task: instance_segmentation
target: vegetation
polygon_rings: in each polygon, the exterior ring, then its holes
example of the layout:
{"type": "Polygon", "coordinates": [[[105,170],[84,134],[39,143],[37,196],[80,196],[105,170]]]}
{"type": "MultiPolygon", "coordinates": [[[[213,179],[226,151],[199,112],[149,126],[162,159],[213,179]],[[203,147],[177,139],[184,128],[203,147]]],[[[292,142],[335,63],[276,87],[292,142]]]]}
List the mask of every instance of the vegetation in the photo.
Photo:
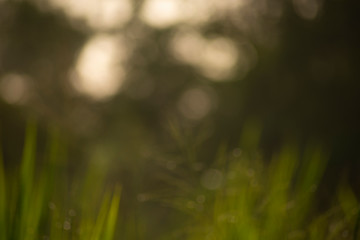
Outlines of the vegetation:
{"type": "Polygon", "coordinates": [[[40,165],[36,153],[37,132],[35,123],[28,123],[22,159],[19,169],[10,172],[5,169],[1,158],[0,161],[0,239],[21,239],[25,240],[42,239],[113,239],[117,220],[121,189],[119,184],[112,188],[106,187],[105,192],[102,185],[96,185],[104,179],[95,179],[96,169],[89,168],[84,175],[80,175],[83,181],[68,182],[69,177],[66,170],[66,156],[61,141],[54,130],[49,141],[48,151],[41,167],[36,167],[40,165]]]}
{"type": "Polygon", "coordinates": [[[360,229],[359,199],[360,167],[359,148],[360,96],[359,29],[359,1],[345,0],[295,0],[289,1],[275,0],[120,0],[116,1],[80,0],[0,0],[0,149],[0,239],[177,239],[347,239],[358,240],[360,229]],[[37,124],[31,123],[24,127],[29,116],[37,120],[37,124]]]}
{"type": "MultiPolygon", "coordinates": [[[[309,239],[313,240],[322,239],[357,239],[359,219],[359,202],[344,176],[334,188],[337,189],[335,195],[325,198],[323,191],[324,177],[329,157],[329,151],[323,145],[313,141],[301,148],[296,142],[289,140],[280,151],[267,160],[258,150],[258,145],[260,133],[258,126],[253,123],[247,123],[240,143],[241,148],[236,148],[232,151],[227,150],[224,146],[219,148],[218,153],[213,162],[198,173],[193,174],[189,181],[182,175],[176,179],[175,174],[190,169],[194,162],[187,162],[171,173],[166,180],[178,192],[177,197],[167,201],[175,208],[179,208],[179,202],[183,202],[182,211],[186,210],[192,217],[186,226],[163,239],[189,239],[193,240],[204,239],[248,239],[252,240],[261,239],[309,239]]],[[[180,131],[176,131],[178,139],[184,141],[180,131]]]]}
{"type": "MultiPolygon", "coordinates": [[[[252,139],[245,137],[243,143],[245,150],[235,149],[231,155],[225,149],[221,150],[213,164],[207,168],[197,180],[202,187],[185,189],[189,194],[186,205],[190,218],[166,239],[246,239],[250,240],[263,239],[355,239],[358,231],[355,221],[360,207],[350,187],[343,183],[338,189],[338,199],[331,201],[332,207],[324,212],[318,211],[318,187],[325,169],[328,156],[321,146],[311,144],[301,153],[294,143],[286,145],[279,154],[274,156],[268,166],[252,147],[256,144],[256,137],[252,139]],[[195,196],[194,200],[189,196],[195,196]]],[[[72,179],[67,172],[65,147],[56,131],[51,131],[47,153],[42,164],[36,156],[36,138],[37,132],[35,123],[29,123],[27,127],[22,160],[19,169],[8,172],[1,158],[0,165],[0,239],[69,239],[113,239],[116,234],[121,189],[119,184],[112,188],[106,187],[105,175],[99,172],[99,168],[91,165],[83,173],[76,173],[72,179]]],[[[174,179],[169,184],[175,186],[175,191],[181,191],[174,179]]],[[[178,201],[174,199],[167,203],[176,208],[178,201]]]]}
{"type": "Polygon", "coordinates": [[[253,157],[246,153],[240,157],[232,157],[228,166],[220,171],[224,174],[225,184],[215,192],[213,202],[207,204],[197,220],[201,227],[195,227],[191,232],[189,239],[247,239],[251,240],[264,239],[309,239],[313,240],[324,239],[355,239],[354,225],[359,205],[353,193],[348,186],[339,186],[338,197],[337,201],[331,201],[331,208],[322,213],[317,210],[319,205],[323,203],[317,199],[319,195],[317,189],[322,177],[326,163],[327,156],[320,147],[309,146],[301,158],[297,147],[288,145],[278,155],[273,157],[270,166],[266,167],[259,157],[253,157]]]}
{"type": "MultiPolygon", "coordinates": [[[[274,156],[269,166],[265,167],[260,155],[249,151],[240,152],[240,149],[229,156],[225,151],[217,157],[214,165],[200,181],[208,191],[190,193],[198,197],[186,207],[194,209],[191,226],[179,231],[186,232],[187,239],[314,239],[356,239],[355,222],[359,205],[349,186],[343,184],[338,191],[338,199],[333,207],[320,215],[316,215],[317,189],[326,165],[326,152],[319,146],[311,145],[301,154],[295,145],[286,145],[278,155],[274,156]]],[[[29,123],[27,129],[23,154],[20,169],[14,173],[5,171],[2,159],[0,163],[0,227],[1,239],[37,239],[41,236],[45,239],[113,239],[115,233],[121,191],[118,185],[103,192],[104,176],[100,177],[95,167],[89,167],[83,175],[79,175],[68,184],[65,179],[66,167],[64,146],[54,130],[51,135],[47,153],[41,167],[36,167],[36,127],[34,123],[29,123]]]]}

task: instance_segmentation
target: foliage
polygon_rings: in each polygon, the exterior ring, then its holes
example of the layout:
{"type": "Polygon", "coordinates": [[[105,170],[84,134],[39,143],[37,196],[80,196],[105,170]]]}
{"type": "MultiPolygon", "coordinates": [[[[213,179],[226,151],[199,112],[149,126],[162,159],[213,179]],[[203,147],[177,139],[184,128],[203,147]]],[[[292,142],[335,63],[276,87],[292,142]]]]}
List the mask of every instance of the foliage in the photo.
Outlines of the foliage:
{"type": "MultiPolygon", "coordinates": [[[[308,239],[312,240],[355,239],[359,222],[356,218],[359,210],[359,204],[350,186],[343,180],[338,188],[337,199],[325,200],[333,205],[325,211],[319,211],[319,207],[322,203],[318,189],[325,170],[328,157],[327,153],[321,146],[311,143],[302,151],[294,144],[287,144],[267,164],[255,148],[259,138],[259,131],[252,125],[245,130],[242,140],[243,150],[235,149],[230,155],[225,148],[219,148],[219,153],[213,163],[191,177],[190,168],[181,170],[187,173],[188,179],[180,175],[176,177],[165,177],[169,184],[174,186],[173,190],[181,194],[185,202],[179,198],[165,199],[158,198],[162,203],[188,213],[190,217],[177,227],[176,233],[163,239],[187,239],[191,240],[204,239],[246,239],[250,240],[267,239],[308,239]],[[189,200],[190,196],[195,197],[194,201],[189,200]]],[[[30,122],[27,127],[22,161],[19,169],[14,172],[8,171],[1,158],[0,165],[0,239],[21,239],[32,240],[41,237],[45,239],[101,239],[110,240],[117,236],[116,231],[121,189],[118,185],[113,189],[106,187],[105,171],[99,165],[99,159],[94,163],[90,162],[84,173],[75,173],[73,179],[66,171],[66,153],[63,142],[55,130],[51,131],[47,152],[42,163],[37,156],[37,134],[36,125],[30,122]]],[[[183,165],[193,165],[196,160],[191,159],[183,165]]],[[[165,195],[172,193],[165,191],[165,195]]]]}
{"type": "Polygon", "coordinates": [[[49,142],[48,151],[41,168],[36,166],[41,165],[36,155],[37,131],[35,123],[30,122],[27,127],[23,154],[20,169],[14,172],[8,172],[1,158],[0,161],[0,239],[18,239],[31,240],[40,238],[45,239],[104,239],[109,240],[114,238],[115,228],[117,220],[121,189],[117,185],[113,191],[109,187],[104,191],[103,186],[96,183],[103,183],[103,179],[95,178],[97,169],[89,167],[85,172],[84,181],[75,181],[67,182],[66,161],[66,153],[56,131],[52,131],[49,142]]]}
{"type": "Polygon", "coordinates": [[[220,169],[224,176],[224,184],[212,194],[213,200],[206,204],[189,229],[189,239],[235,239],[246,239],[250,240],[267,239],[308,239],[312,240],[349,239],[356,239],[357,229],[354,230],[356,218],[359,208],[359,204],[352,190],[345,182],[338,186],[338,200],[327,199],[333,206],[324,212],[319,212],[319,206],[324,203],[318,200],[319,195],[318,189],[326,164],[327,156],[324,150],[314,145],[309,145],[302,155],[294,145],[287,145],[276,155],[272,159],[269,166],[265,166],[263,160],[258,156],[245,151],[238,157],[231,156],[220,161],[228,161],[228,166],[220,169]]]}
{"type": "MultiPolygon", "coordinates": [[[[173,166],[164,179],[169,185],[165,195],[151,198],[151,200],[160,201],[188,213],[191,217],[182,230],[173,232],[163,239],[188,239],[192,240],[203,239],[215,240],[219,239],[247,239],[251,240],[266,239],[305,239],[316,240],[345,239],[357,239],[359,220],[359,203],[350,185],[344,180],[337,180],[336,195],[324,195],[324,175],[329,157],[329,151],[322,145],[316,142],[310,142],[302,147],[298,144],[289,140],[271,159],[267,159],[259,153],[258,143],[261,135],[257,124],[252,122],[246,125],[239,147],[230,152],[225,146],[219,148],[218,153],[211,164],[205,166],[196,172],[192,166],[202,163],[196,159],[196,153],[190,149],[184,149],[184,156],[192,156],[188,162],[179,162],[177,167],[173,166]],[[172,199],[167,195],[173,195],[172,199]]],[[[185,141],[185,135],[174,128],[175,138],[181,142],[185,141]]]]}

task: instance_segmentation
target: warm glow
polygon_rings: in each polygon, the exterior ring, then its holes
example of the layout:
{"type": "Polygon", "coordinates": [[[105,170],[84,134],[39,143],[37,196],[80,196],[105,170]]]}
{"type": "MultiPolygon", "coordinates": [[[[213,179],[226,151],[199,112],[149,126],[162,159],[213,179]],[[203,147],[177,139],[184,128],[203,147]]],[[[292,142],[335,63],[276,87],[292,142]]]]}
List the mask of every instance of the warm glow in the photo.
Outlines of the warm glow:
{"type": "Polygon", "coordinates": [[[178,103],[178,107],[180,111],[181,114],[185,117],[192,120],[198,120],[204,118],[212,109],[214,105],[214,100],[210,97],[212,97],[208,92],[203,89],[199,88],[194,88],[186,91],[181,97],[178,103]]]}
{"type": "Polygon", "coordinates": [[[245,6],[246,0],[171,0],[146,0],[141,11],[141,19],[146,23],[155,28],[164,28],[172,26],[179,23],[183,23],[192,25],[201,24],[208,22],[212,19],[220,17],[227,16],[232,13],[237,14],[241,7],[245,6]]]}
{"type": "Polygon", "coordinates": [[[16,104],[21,103],[26,100],[28,88],[27,83],[28,79],[24,76],[19,74],[13,73],[5,75],[1,78],[0,83],[0,96],[7,102],[11,104],[16,104]]]}
{"type": "Polygon", "coordinates": [[[133,12],[132,0],[50,0],[51,4],[55,7],[62,9],[67,15],[76,19],[80,19],[85,21],[90,27],[97,29],[106,29],[120,27],[130,20],[132,16],[133,12]]]}
{"type": "Polygon", "coordinates": [[[91,38],[82,50],[78,58],[74,74],[73,73],[72,82],[75,88],[80,92],[88,95],[96,99],[103,99],[111,96],[117,93],[123,83],[125,72],[120,62],[127,56],[122,43],[117,37],[105,35],[100,35],[91,38]]]}
{"type": "Polygon", "coordinates": [[[171,43],[171,50],[176,58],[181,61],[191,64],[195,65],[198,64],[199,60],[199,56],[200,56],[203,50],[202,50],[205,43],[203,37],[198,33],[194,31],[186,31],[184,32],[180,32],[176,34],[171,43]]]}
{"type": "Polygon", "coordinates": [[[147,0],[144,4],[143,8],[142,8],[140,16],[143,21],[147,23],[153,27],[160,28],[164,28],[178,23],[182,20],[183,16],[183,7],[181,4],[181,0],[147,0]]]}
{"type": "Polygon", "coordinates": [[[216,38],[207,42],[204,49],[199,62],[200,68],[204,75],[215,80],[221,80],[230,77],[233,72],[235,66],[237,62],[238,54],[237,49],[235,45],[231,40],[224,38],[216,38]]]}
{"type": "Polygon", "coordinates": [[[316,17],[321,6],[320,0],[293,0],[294,7],[298,15],[306,19],[308,19],[310,20],[315,18],[316,17]]]}
{"type": "Polygon", "coordinates": [[[174,36],[173,40],[171,43],[170,49],[178,60],[191,65],[198,69],[205,76],[216,81],[224,80],[230,77],[234,71],[238,60],[238,50],[235,44],[232,40],[222,37],[218,37],[210,39],[205,38],[195,31],[186,31],[184,32],[180,32],[174,36]]]}

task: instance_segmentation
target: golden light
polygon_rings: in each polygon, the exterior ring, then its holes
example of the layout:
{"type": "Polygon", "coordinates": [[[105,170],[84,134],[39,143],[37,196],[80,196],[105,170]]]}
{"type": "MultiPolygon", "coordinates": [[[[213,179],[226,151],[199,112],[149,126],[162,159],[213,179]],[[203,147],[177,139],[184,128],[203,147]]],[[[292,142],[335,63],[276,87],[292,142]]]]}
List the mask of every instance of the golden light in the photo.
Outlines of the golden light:
{"type": "Polygon", "coordinates": [[[126,51],[122,42],[118,37],[107,35],[98,35],[91,38],[81,51],[77,61],[76,66],[71,78],[72,83],[76,90],[93,98],[99,100],[108,98],[116,94],[123,84],[125,76],[125,72],[122,65],[126,58],[126,51]]]}
{"type": "Polygon", "coordinates": [[[144,4],[140,14],[140,18],[146,23],[153,27],[158,28],[165,28],[173,25],[178,23],[182,21],[183,15],[183,8],[181,0],[147,0],[144,4]]]}
{"type": "Polygon", "coordinates": [[[233,40],[223,37],[216,37],[209,39],[205,38],[195,31],[179,31],[174,37],[170,44],[170,51],[173,53],[174,57],[180,61],[193,66],[206,77],[215,81],[223,81],[230,77],[234,73],[239,57],[239,51],[233,40]]]}
{"type": "Polygon", "coordinates": [[[199,58],[203,50],[204,43],[204,39],[203,38],[199,33],[195,31],[188,30],[186,31],[179,31],[173,38],[170,44],[170,50],[173,54],[178,60],[189,64],[196,65],[197,65],[200,59],[199,58]]]}
{"type": "Polygon", "coordinates": [[[205,76],[214,80],[223,80],[232,76],[234,69],[238,59],[238,50],[233,42],[229,39],[221,37],[217,37],[208,41],[205,46],[199,60],[199,67],[205,76]]]}
{"type": "Polygon", "coordinates": [[[59,9],[63,10],[67,15],[75,19],[82,20],[89,26],[98,29],[103,30],[121,27],[130,20],[133,14],[133,6],[131,0],[49,0],[52,6],[59,9]]]}
{"type": "Polygon", "coordinates": [[[140,19],[147,24],[155,28],[165,28],[170,27],[176,24],[183,23],[193,25],[203,24],[210,21],[215,18],[226,16],[231,13],[238,13],[238,10],[245,5],[246,1],[242,0],[167,0],[146,0],[140,12],[140,19]]]}

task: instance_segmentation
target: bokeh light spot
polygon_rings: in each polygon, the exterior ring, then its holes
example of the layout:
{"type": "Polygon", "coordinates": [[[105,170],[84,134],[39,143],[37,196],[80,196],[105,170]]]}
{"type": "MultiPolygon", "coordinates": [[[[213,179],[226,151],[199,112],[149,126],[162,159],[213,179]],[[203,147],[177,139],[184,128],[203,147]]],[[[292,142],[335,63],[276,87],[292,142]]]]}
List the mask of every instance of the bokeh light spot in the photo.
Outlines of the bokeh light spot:
{"type": "Polygon", "coordinates": [[[173,54],[177,60],[193,65],[197,65],[200,59],[199,58],[200,54],[201,54],[204,43],[204,39],[203,38],[198,32],[194,31],[179,31],[173,38],[170,44],[170,50],[173,54]]]}
{"type": "Polygon", "coordinates": [[[178,103],[178,107],[181,114],[185,117],[192,120],[198,120],[203,118],[209,114],[213,107],[213,100],[208,92],[203,89],[199,88],[193,88],[184,92],[180,99],[178,103]]]}
{"type": "Polygon", "coordinates": [[[208,78],[215,81],[222,81],[230,78],[236,69],[239,57],[239,51],[236,45],[231,39],[223,37],[216,37],[209,39],[205,38],[195,31],[179,31],[173,38],[170,44],[170,50],[176,59],[180,61],[193,66],[201,73],[208,78]]]}
{"type": "Polygon", "coordinates": [[[28,93],[28,87],[27,83],[28,79],[27,77],[16,73],[9,73],[1,78],[0,85],[0,94],[3,99],[7,102],[11,104],[17,104],[22,103],[26,100],[28,93]]]}
{"type": "Polygon", "coordinates": [[[181,1],[177,0],[147,0],[144,4],[142,9],[140,15],[141,20],[153,27],[158,28],[166,28],[178,23],[182,20],[183,16],[182,10],[181,1]]]}
{"type": "Polygon", "coordinates": [[[115,95],[123,84],[125,76],[125,72],[122,63],[126,57],[126,52],[120,39],[114,36],[106,35],[99,35],[90,39],[81,51],[76,64],[75,70],[72,76],[71,80],[76,90],[99,100],[115,95]]]}
{"type": "Polygon", "coordinates": [[[131,0],[51,0],[50,2],[53,6],[62,10],[69,16],[75,19],[79,19],[84,21],[87,25],[96,29],[108,29],[120,27],[122,26],[130,20],[133,14],[133,6],[131,0]]]}
{"type": "Polygon", "coordinates": [[[320,10],[321,4],[320,0],[293,0],[293,4],[296,12],[299,16],[305,19],[311,20],[315,18],[316,18],[317,15],[319,10],[320,10]]]}
{"type": "Polygon", "coordinates": [[[199,62],[201,70],[204,74],[206,76],[214,80],[222,80],[230,77],[234,69],[237,62],[238,57],[238,53],[237,49],[235,45],[231,40],[224,38],[219,37],[211,40],[207,42],[205,46],[204,51],[199,62]]]}

